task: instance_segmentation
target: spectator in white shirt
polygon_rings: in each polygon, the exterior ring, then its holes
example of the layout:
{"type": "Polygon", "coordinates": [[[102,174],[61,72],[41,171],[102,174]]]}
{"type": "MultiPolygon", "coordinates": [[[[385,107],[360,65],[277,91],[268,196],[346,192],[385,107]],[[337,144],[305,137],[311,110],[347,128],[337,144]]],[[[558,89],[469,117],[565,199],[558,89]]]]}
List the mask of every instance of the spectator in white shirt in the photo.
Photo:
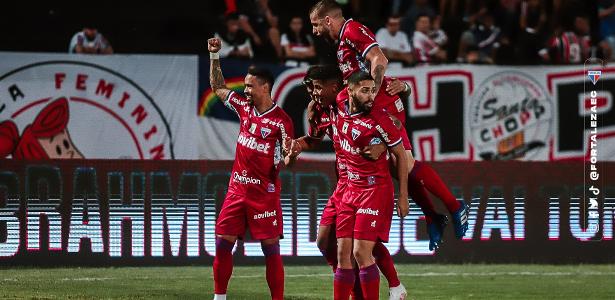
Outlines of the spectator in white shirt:
{"type": "Polygon", "coordinates": [[[429,35],[431,32],[431,21],[429,15],[423,14],[417,17],[415,24],[416,31],[414,32],[413,39],[413,46],[417,62],[425,64],[443,62],[447,59],[447,54],[429,35]]]}
{"type": "Polygon", "coordinates": [[[412,53],[412,49],[408,37],[404,32],[400,30],[401,17],[397,15],[391,15],[388,19],[385,27],[378,30],[376,35],[376,39],[383,52],[389,61],[389,67],[408,65],[414,63],[414,58],[412,53]]]}
{"type": "Polygon", "coordinates": [[[303,18],[296,16],[291,19],[289,26],[289,31],[281,35],[281,47],[282,45],[286,65],[292,67],[297,67],[303,65],[307,66],[311,60],[315,58],[316,54],[312,37],[303,30],[304,27],[303,18]]]}
{"type": "Polygon", "coordinates": [[[85,26],[83,30],[74,34],[70,42],[69,49],[69,53],[86,54],[113,54],[113,50],[111,46],[104,36],[91,26],[85,26]]]}

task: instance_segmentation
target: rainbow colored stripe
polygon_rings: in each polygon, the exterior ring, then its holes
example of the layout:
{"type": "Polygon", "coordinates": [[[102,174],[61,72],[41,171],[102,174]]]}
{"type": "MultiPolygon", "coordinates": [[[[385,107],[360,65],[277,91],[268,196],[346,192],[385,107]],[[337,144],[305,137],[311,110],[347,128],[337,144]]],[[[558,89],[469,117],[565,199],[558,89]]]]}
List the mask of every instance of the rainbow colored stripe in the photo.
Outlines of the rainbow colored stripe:
{"type": "MultiPolygon", "coordinates": [[[[203,96],[199,99],[198,108],[198,116],[205,116],[209,115],[215,103],[224,101],[216,95],[211,88],[204,91],[203,96]]],[[[226,86],[230,89],[237,92],[243,92],[245,86],[244,81],[244,77],[234,77],[225,80],[226,86]]]]}

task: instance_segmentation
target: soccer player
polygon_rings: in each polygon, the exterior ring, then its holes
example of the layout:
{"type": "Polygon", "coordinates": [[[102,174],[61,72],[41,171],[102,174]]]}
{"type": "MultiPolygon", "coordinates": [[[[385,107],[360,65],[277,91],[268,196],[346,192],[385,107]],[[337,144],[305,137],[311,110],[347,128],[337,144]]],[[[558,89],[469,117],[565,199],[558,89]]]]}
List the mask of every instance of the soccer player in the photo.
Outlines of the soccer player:
{"type": "Polygon", "coordinates": [[[353,255],[360,270],[360,279],[364,299],[379,299],[379,271],[372,254],[376,242],[387,242],[388,240],[394,205],[394,189],[391,175],[388,169],[390,163],[384,155],[374,161],[362,155],[362,150],[369,145],[384,143],[388,146],[388,152],[398,160],[396,171],[399,179],[399,193],[397,201],[397,213],[399,217],[405,217],[409,210],[407,181],[408,171],[407,157],[402,144],[401,133],[387,113],[381,110],[373,110],[376,89],[375,82],[369,74],[364,72],[357,72],[348,78],[348,91],[350,98],[342,103],[338,103],[338,110],[340,117],[335,120],[335,126],[347,168],[347,187],[337,209],[336,230],[338,245],[338,266],[334,281],[334,298],[347,300],[353,285],[354,276],[352,260],[353,255]]]}
{"type": "MultiPolygon", "coordinates": [[[[410,195],[421,208],[426,217],[430,239],[430,250],[436,249],[442,242],[443,231],[448,221],[446,216],[437,214],[434,207],[425,190],[425,188],[442,200],[453,218],[456,238],[460,239],[464,236],[468,226],[468,206],[462,201],[458,201],[448,189],[439,176],[428,164],[416,161],[412,156],[412,148],[405,128],[406,116],[403,102],[398,96],[388,94],[385,90],[380,88],[381,84],[385,84],[391,79],[384,76],[388,61],[379,47],[372,32],[365,26],[351,19],[347,20],[343,17],[341,7],[334,0],[321,0],[310,9],[310,21],[313,27],[314,36],[321,37],[330,42],[336,42],[338,46],[337,53],[338,65],[343,74],[345,81],[352,74],[360,71],[369,72],[374,79],[377,93],[374,105],[375,110],[384,109],[402,123],[402,131],[403,145],[407,155],[408,168],[410,172],[408,185],[410,195]]],[[[343,99],[348,99],[348,93],[343,89],[339,97],[343,99]]],[[[374,158],[381,153],[373,153],[374,158]]]]}
{"type": "Polygon", "coordinates": [[[210,53],[210,83],[213,90],[219,98],[224,99],[224,103],[240,117],[240,130],[237,143],[235,160],[227,193],[216,223],[216,253],[213,266],[215,293],[214,299],[226,299],[227,286],[233,270],[232,251],[237,238],[242,238],[248,225],[252,238],[260,240],[266,263],[266,277],[272,299],[282,300],[284,292],[284,270],[280,252],[279,239],[283,232],[282,215],[280,199],[280,182],[278,176],[282,159],[287,164],[292,163],[291,158],[285,159],[282,150],[284,141],[293,137],[293,126],[290,117],[272,101],[270,93],[274,77],[267,71],[251,67],[245,78],[244,98],[226,87],[222,73],[218,53],[221,47],[221,41],[216,38],[208,39],[208,49],[210,53]]]}
{"type": "MultiPolygon", "coordinates": [[[[317,148],[325,134],[332,139],[336,157],[336,172],[338,180],[334,191],[323,211],[318,229],[317,244],[329,264],[335,273],[338,264],[337,255],[337,245],[335,237],[336,208],[346,188],[347,180],[346,168],[337,133],[333,128],[332,123],[338,116],[337,111],[336,97],[343,87],[342,74],[335,65],[317,65],[309,68],[303,82],[311,98],[307,108],[308,128],[308,134],[295,140],[289,148],[288,154],[296,157],[301,151],[317,148]]],[[[373,255],[379,268],[389,283],[389,294],[391,300],[405,299],[407,293],[405,288],[399,279],[389,251],[383,243],[377,242],[373,250],[373,255]]],[[[404,84],[400,80],[395,80],[386,88],[396,94],[403,91],[404,84]]],[[[360,283],[355,280],[354,299],[362,299],[362,293],[360,283]]],[[[386,150],[386,145],[378,144],[372,147],[381,147],[382,151],[386,150]]]]}

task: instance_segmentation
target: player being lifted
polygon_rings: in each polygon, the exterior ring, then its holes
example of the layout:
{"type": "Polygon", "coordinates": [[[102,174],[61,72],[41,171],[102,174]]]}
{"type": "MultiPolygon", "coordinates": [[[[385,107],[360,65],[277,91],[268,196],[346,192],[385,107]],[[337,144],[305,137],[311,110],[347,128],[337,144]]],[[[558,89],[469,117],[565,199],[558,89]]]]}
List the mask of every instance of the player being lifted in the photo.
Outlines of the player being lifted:
{"type": "Polygon", "coordinates": [[[227,286],[233,270],[232,251],[237,238],[242,238],[248,225],[252,238],[260,240],[266,263],[266,277],[272,299],[282,300],[284,292],[284,270],[280,254],[279,237],[283,234],[282,213],[280,199],[279,163],[283,160],[287,164],[292,162],[289,157],[285,159],[281,149],[285,140],[292,138],[294,130],[290,117],[272,101],[270,93],[273,83],[273,76],[267,71],[251,67],[245,78],[245,98],[226,88],[217,52],[222,48],[219,38],[208,39],[208,49],[210,53],[210,83],[213,90],[220,99],[224,99],[225,105],[236,113],[240,120],[240,129],[237,142],[235,160],[226,196],[216,223],[216,253],[213,266],[215,299],[226,299],[227,286]]]}
{"type": "MultiPolygon", "coordinates": [[[[313,34],[328,41],[338,43],[337,54],[338,65],[346,81],[351,74],[361,71],[369,72],[374,79],[377,92],[374,109],[379,110],[383,109],[399,120],[402,124],[402,131],[403,145],[407,155],[408,168],[411,172],[408,177],[408,185],[410,195],[421,208],[426,217],[430,239],[430,250],[436,249],[441,243],[444,228],[449,220],[445,216],[437,214],[433,205],[427,194],[426,189],[442,200],[452,216],[455,229],[455,235],[459,240],[464,236],[468,226],[468,206],[462,201],[458,201],[448,189],[439,176],[428,164],[413,160],[412,149],[405,127],[406,117],[403,102],[399,96],[388,94],[385,90],[380,88],[382,84],[387,84],[391,79],[384,76],[388,61],[379,47],[372,32],[365,26],[351,19],[346,20],[343,16],[341,8],[334,0],[321,0],[310,9],[310,21],[313,27],[313,34]]],[[[348,99],[348,93],[344,89],[340,94],[340,99],[348,99]]],[[[371,153],[375,158],[380,153],[371,153]]]]}
{"type": "MultiPolygon", "coordinates": [[[[334,65],[316,65],[309,68],[303,82],[311,99],[307,109],[308,126],[307,135],[299,138],[287,148],[292,148],[289,155],[296,156],[302,151],[317,148],[325,134],[331,138],[336,156],[337,185],[322,213],[318,229],[317,244],[329,264],[335,273],[338,265],[336,241],[335,236],[336,210],[347,186],[347,171],[337,133],[332,124],[338,118],[336,97],[343,87],[341,71],[334,65]]],[[[390,254],[387,248],[380,242],[376,242],[373,251],[373,255],[379,268],[389,283],[389,294],[391,300],[405,299],[407,295],[405,288],[398,278],[397,273],[390,254]]],[[[405,84],[398,80],[393,80],[386,89],[394,94],[402,92],[405,84]]],[[[355,278],[354,299],[362,299],[361,283],[355,278]]],[[[366,148],[363,155],[369,158],[369,151],[373,148],[381,147],[380,152],[386,150],[386,145],[380,143],[366,148]]]]}

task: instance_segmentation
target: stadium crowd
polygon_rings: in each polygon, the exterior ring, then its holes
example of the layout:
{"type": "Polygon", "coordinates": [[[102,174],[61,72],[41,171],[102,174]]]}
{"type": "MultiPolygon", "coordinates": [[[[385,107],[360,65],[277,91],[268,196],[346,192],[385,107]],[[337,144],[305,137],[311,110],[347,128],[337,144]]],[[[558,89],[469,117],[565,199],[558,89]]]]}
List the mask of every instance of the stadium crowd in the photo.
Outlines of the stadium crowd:
{"type": "MultiPolygon", "coordinates": [[[[613,50],[615,46],[615,0],[588,1],[574,0],[389,0],[381,1],[353,0],[340,1],[347,15],[367,25],[376,35],[389,60],[399,66],[446,63],[503,64],[570,64],[583,63],[588,57],[598,57],[608,60],[614,59],[613,50]]],[[[234,49],[228,56],[294,65],[302,63],[331,62],[329,46],[313,39],[303,5],[297,3],[295,8],[280,5],[282,1],[270,0],[224,0],[225,12],[219,17],[224,25],[217,29],[219,37],[234,49]]],[[[294,1],[309,3],[314,1],[294,1]]]]}

